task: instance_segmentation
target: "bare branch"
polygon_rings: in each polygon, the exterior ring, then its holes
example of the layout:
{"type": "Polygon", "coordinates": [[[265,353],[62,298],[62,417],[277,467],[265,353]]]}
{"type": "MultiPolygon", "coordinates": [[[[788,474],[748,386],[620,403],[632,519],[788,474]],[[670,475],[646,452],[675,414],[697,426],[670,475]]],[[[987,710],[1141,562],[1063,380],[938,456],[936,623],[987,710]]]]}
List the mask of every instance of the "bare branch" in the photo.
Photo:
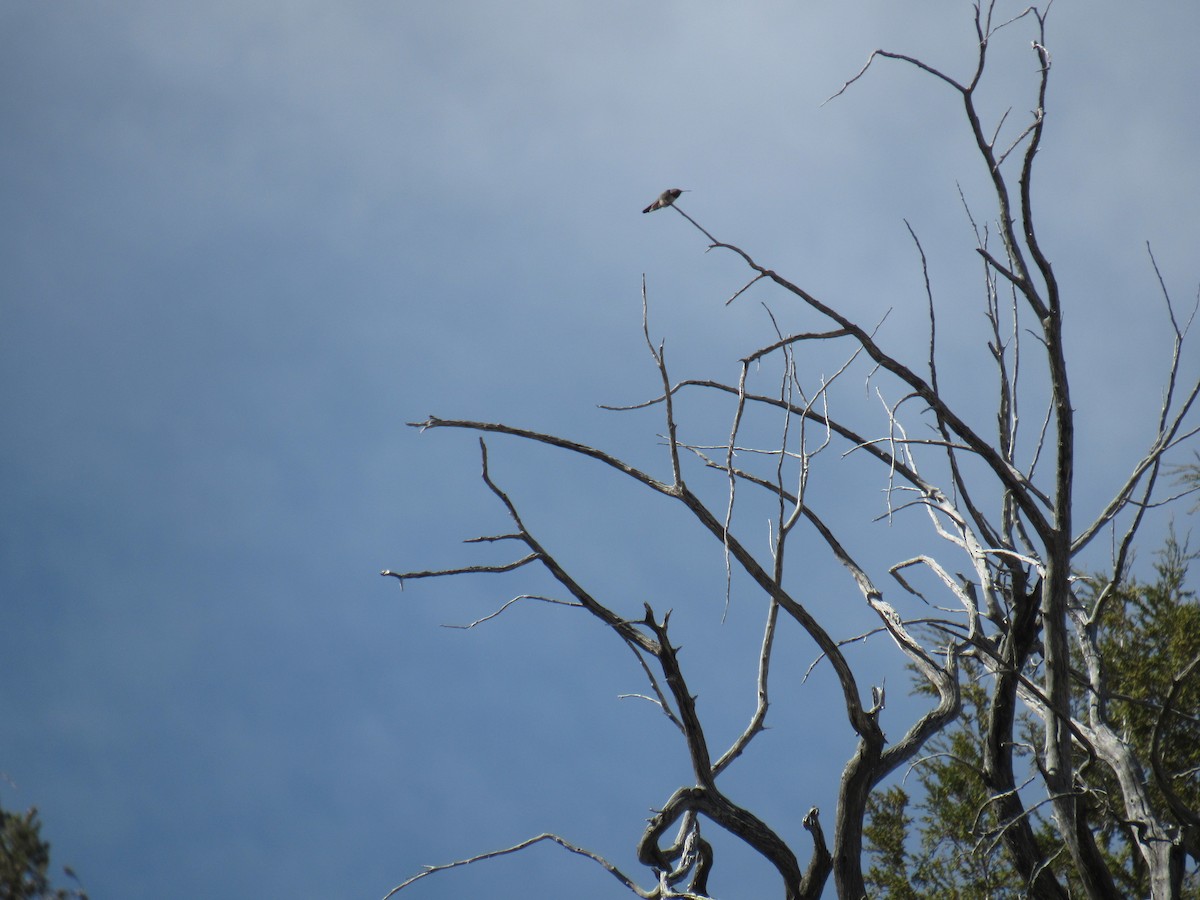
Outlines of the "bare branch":
{"type": "Polygon", "coordinates": [[[651,819],[638,847],[639,861],[661,872],[671,871],[671,864],[658,845],[659,838],[676,821],[689,812],[702,814],[753,848],[774,866],[783,879],[787,896],[797,898],[810,896],[815,900],[819,895],[819,885],[816,893],[803,891],[803,878],[795,855],[785,842],[768,826],[752,813],[736,805],[713,786],[681,787],[651,819]]]}
{"type": "Polygon", "coordinates": [[[675,491],[671,486],[657,480],[611,455],[590,446],[553,435],[491,422],[441,419],[431,416],[422,422],[408,423],[411,427],[417,427],[422,431],[438,428],[452,428],[503,434],[553,446],[595,459],[631,477],[655,491],[668,495],[674,495],[675,491]]]}
{"type": "Polygon", "coordinates": [[[755,711],[743,732],[713,766],[713,776],[717,776],[743,753],[753,738],[764,729],[766,716],[769,705],[768,690],[770,664],[777,624],[779,605],[772,601],[768,607],[768,615],[760,651],[757,681],[757,702],[755,711]]]}
{"type": "Polygon", "coordinates": [[[500,608],[484,617],[465,624],[442,624],[446,628],[468,630],[500,616],[510,607],[522,600],[538,600],[546,603],[578,608],[583,607],[581,603],[543,596],[527,594],[522,594],[507,601],[500,608]]]}
{"type": "Polygon", "coordinates": [[[748,282],[725,301],[725,305],[728,306],[742,294],[759,281],[765,277],[761,274],[757,274],[748,282]]]}
{"type": "Polygon", "coordinates": [[[715,239],[701,226],[691,217],[682,210],[678,204],[674,204],[672,208],[690,222],[695,227],[699,230],[714,244],[716,243],[715,239]]]}
{"type": "MultiPolygon", "coordinates": [[[[610,862],[599,855],[576,845],[555,834],[545,833],[503,849],[486,852],[472,857],[441,865],[426,866],[425,870],[403,882],[385,894],[382,900],[387,900],[414,883],[432,874],[518,852],[544,841],[550,841],[573,853],[589,859],[598,864],[612,875],[625,887],[638,896],[650,900],[662,895],[657,891],[644,891],[610,862]]],[[[683,898],[690,897],[694,900],[707,900],[694,895],[676,894],[675,896],[683,898]]]]}
{"type": "Polygon", "coordinates": [[[626,646],[631,650],[643,672],[654,694],[654,698],[645,698],[656,704],[667,718],[681,733],[685,729],[683,724],[673,710],[646,656],[637,645],[626,641],[626,646]]]}
{"type": "Polygon", "coordinates": [[[642,277],[643,324],[643,332],[646,344],[660,374],[662,384],[673,481],[675,488],[682,487],[682,474],[679,457],[673,406],[673,398],[665,362],[665,349],[662,341],[656,349],[650,338],[648,326],[648,303],[645,276],[642,277]]]}
{"type": "Polygon", "coordinates": [[[383,570],[380,574],[386,577],[393,577],[399,580],[402,588],[405,579],[412,579],[449,576],[465,574],[500,573],[511,571],[538,560],[537,554],[531,554],[508,564],[471,566],[442,570],[416,571],[408,572],[397,572],[390,570],[383,570]]]}
{"type": "Polygon", "coordinates": [[[867,61],[857,74],[844,83],[840,89],[819,105],[823,106],[840,96],[852,85],[864,76],[876,58],[880,57],[904,62],[924,71],[951,86],[959,92],[966,92],[967,88],[935,68],[912,56],[877,49],[873,51],[867,61]]]}
{"type": "Polygon", "coordinates": [[[650,606],[646,603],[643,623],[657,636],[659,649],[656,656],[663,670],[666,684],[673,697],[689,752],[694,773],[701,786],[715,790],[714,775],[705,735],[695,705],[695,698],[689,691],[677,658],[678,648],[671,645],[668,637],[669,611],[660,622],[656,621],[650,606]]]}

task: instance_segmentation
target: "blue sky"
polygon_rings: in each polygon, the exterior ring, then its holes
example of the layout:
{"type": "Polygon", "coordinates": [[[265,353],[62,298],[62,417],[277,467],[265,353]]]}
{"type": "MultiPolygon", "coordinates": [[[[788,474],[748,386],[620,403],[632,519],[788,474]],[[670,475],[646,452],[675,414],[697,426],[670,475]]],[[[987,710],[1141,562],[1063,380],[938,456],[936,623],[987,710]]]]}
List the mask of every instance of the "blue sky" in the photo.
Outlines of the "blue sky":
{"type": "MultiPolygon", "coordinates": [[[[576,611],[526,604],[471,632],[438,627],[477,619],[520,592],[550,589],[536,573],[399,586],[377,572],[500,560],[505,550],[458,543],[508,526],[480,482],[474,437],[404,427],[428,415],[502,420],[599,443],[664,476],[657,412],[616,415],[595,407],[651,397],[658,383],[640,337],[640,277],[648,279],[653,337],[665,338],[674,374],[736,379],[738,357],[772,339],[763,300],[793,329],[814,323],[766,290],[724,307],[746,274],[673,213],[639,214],[665,186],[691,188],[681,204],[707,227],[868,324],[890,312],[881,336],[917,363],[925,358],[923,288],[905,217],[929,251],[945,361],[965,402],[988,384],[975,259],[956,183],[982,220],[992,213],[951,92],[899,66],[881,67],[835,102],[821,106],[879,45],[915,54],[963,75],[974,51],[968,2],[554,3],[218,2],[191,4],[7,1],[0,15],[0,589],[0,804],[40,808],[56,861],[72,865],[93,897],[377,897],[419,869],[554,830],[628,868],[644,818],[688,778],[677,738],[647,704],[617,696],[644,689],[630,654],[576,611]]],[[[1038,177],[1042,235],[1065,286],[1080,431],[1091,448],[1078,467],[1082,514],[1098,509],[1150,438],[1169,335],[1144,243],[1149,240],[1180,308],[1194,297],[1200,227],[1195,3],[1161,3],[1135,14],[1127,3],[1057,0],[1047,37],[1055,66],[1038,177]]],[[[672,608],[717,742],[731,740],[751,711],[762,599],[738,583],[725,624],[723,562],[682,513],[577,460],[494,440],[493,472],[582,578],[621,611],[672,608]]],[[[778,698],[773,729],[729,776],[730,790],[808,848],[797,821],[812,804],[828,809],[851,738],[822,670],[778,698]]],[[[623,897],[601,869],[541,847],[523,856],[427,879],[409,896],[623,897]]],[[[985,107],[1024,123],[1036,78],[1027,28],[1015,26],[998,39],[985,107]]],[[[867,622],[842,574],[814,550],[810,602],[841,637],[867,622]]],[[[911,536],[869,521],[876,493],[843,517],[870,558],[901,559],[911,536]]],[[[733,847],[713,889],[729,900],[775,889],[775,878],[733,847]]],[[[776,675],[795,687],[815,652],[792,633],[776,675]]],[[[904,679],[892,650],[877,643],[854,659],[873,675],[904,679]]],[[[696,439],[724,437],[728,411],[688,407],[696,439]]],[[[818,488],[831,501],[847,486],[832,476],[818,488]]]]}

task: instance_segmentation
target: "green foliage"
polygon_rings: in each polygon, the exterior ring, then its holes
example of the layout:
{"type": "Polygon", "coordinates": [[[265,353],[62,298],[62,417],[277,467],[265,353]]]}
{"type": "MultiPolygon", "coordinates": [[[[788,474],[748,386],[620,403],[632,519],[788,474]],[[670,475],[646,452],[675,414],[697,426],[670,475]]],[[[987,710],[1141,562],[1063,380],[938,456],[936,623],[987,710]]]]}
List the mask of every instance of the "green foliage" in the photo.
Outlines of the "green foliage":
{"type": "Polygon", "coordinates": [[[871,864],[866,879],[876,896],[894,898],[944,897],[948,898],[1001,900],[1024,896],[1000,849],[995,820],[986,789],[979,774],[983,759],[982,711],[986,708],[987,692],[980,679],[983,673],[981,665],[965,659],[962,668],[967,680],[963,687],[961,716],[957,725],[929,742],[926,753],[914,770],[923,798],[914,806],[915,818],[909,815],[910,797],[897,785],[871,797],[864,835],[871,864]],[[916,823],[915,840],[910,827],[916,823]]]}
{"type": "Polygon", "coordinates": [[[11,813],[0,808],[0,897],[4,900],[68,900],[72,898],[87,900],[86,892],[51,888],[47,874],[50,862],[50,845],[40,837],[41,826],[36,808],[31,808],[23,814],[11,813]]]}
{"type": "MultiPolygon", "coordinates": [[[[914,805],[905,790],[895,785],[872,796],[864,833],[870,866],[866,881],[876,896],[903,898],[930,896],[997,900],[1025,896],[1024,887],[1007,861],[980,773],[983,759],[983,711],[988,707],[987,682],[981,665],[964,659],[963,705],[959,722],[930,742],[925,755],[914,769],[921,797],[914,805]]],[[[1108,718],[1148,768],[1145,774],[1155,804],[1164,811],[1168,804],[1150,769],[1155,728],[1159,734],[1161,770],[1169,776],[1170,789],[1192,810],[1200,809],[1200,667],[1192,664],[1189,678],[1179,678],[1200,654],[1200,604],[1185,583],[1190,562],[1199,556],[1172,534],[1158,558],[1154,583],[1131,583],[1109,594],[1100,618],[1098,636],[1107,677],[1108,718]]],[[[1116,778],[1101,764],[1087,769],[1094,803],[1089,815],[1119,890],[1132,897],[1149,895],[1148,879],[1126,818],[1116,778]]],[[[1052,822],[1035,818],[1035,829],[1042,847],[1061,845],[1052,822]]],[[[1082,896],[1082,887],[1064,856],[1054,867],[1073,895],[1082,896]]],[[[1040,746],[1040,723],[1026,718],[1022,738],[1032,746],[1040,746]]],[[[1200,877],[1194,870],[1186,877],[1182,897],[1200,899],[1200,877]]],[[[1090,609],[1107,585],[1096,579],[1082,601],[1090,609]]]]}
{"type": "Polygon", "coordinates": [[[1171,787],[1191,809],[1200,809],[1200,781],[1195,774],[1200,761],[1200,672],[1181,682],[1172,697],[1172,683],[1200,653],[1200,608],[1194,592],[1186,589],[1185,581],[1189,564],[1200,555],[1171,536],[1156,565],[1158,577],[1154,584],[1121,592],[1120,600],[1104,610],[1101,645],[1107,662],[1111,697],[1109,717],[1125,733],[1148,764],[1151,758],[1151,743],[1155,728],[1159,728],[1163,769],[1172,774],[1171,787]]]}
{"type": "MultiPolygon", "coordinates": [[[[1100,638],[1109,690],[1108,716],[1114,727],[1133,747],[1146,768],[1145,776],[1156,809],[1168,807],[1151,766],[1154,731],[1158,727],[1161,769],[1168,778],[1169,787],[1189,809],[1200,810],[1200,716],[1200,672],[1194,671],[1173,690],[1173,682],[1200,653],[1200,605],[1185,583],[1189,565],[1198,555],[1171,534],[1155,565],[1157,580],[1147,585],[1134,584],[1118,591],[1102,612],[1100,638]]],[[[1110,859],[1119,884],[1130,896],[1148,896],[1149,887],[1120,798],[1115,776],[1101,768],[1096,775],[1100,788],[1095,793],[1101,808],[1093,814],[1103,849],[1110,859]]],[[[1184,888],[1183,897],[1200,898],[1200,880],[1194,872],[1184,888]]]]}
{"type": "Polygon", "coordinates": [[[921,894],[914,889],[908,876],[913,861],[906,848],[908,842],[911,819],[906,813],[910,797],[900,786],[892,786],[881,793],[873,795],[869,800],[868,819],[864,826],[864,838],[870,850],[870,866],[865,877],[868,886],[881,895],[900,900],[919,900],[921,894]]]}

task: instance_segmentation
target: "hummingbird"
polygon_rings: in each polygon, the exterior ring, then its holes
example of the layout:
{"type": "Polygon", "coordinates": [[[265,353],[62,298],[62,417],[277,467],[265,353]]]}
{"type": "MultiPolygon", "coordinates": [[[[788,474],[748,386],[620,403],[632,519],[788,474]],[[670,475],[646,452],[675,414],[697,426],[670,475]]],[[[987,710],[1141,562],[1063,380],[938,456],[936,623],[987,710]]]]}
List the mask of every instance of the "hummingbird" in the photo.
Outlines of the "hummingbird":
{"type": "Polygon", "coordinates": [[[678,198],[685,190],[677,188],[672,188],[666,190],[652,203],[643,210],[643,214],[673,205],[678,198]]]}

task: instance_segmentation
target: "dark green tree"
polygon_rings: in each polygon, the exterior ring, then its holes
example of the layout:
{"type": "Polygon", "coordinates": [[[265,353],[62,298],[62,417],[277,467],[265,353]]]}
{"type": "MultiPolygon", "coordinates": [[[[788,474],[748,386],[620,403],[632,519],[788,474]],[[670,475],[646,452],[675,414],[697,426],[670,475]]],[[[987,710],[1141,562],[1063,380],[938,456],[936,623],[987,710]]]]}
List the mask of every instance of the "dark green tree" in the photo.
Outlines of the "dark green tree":
{"type": "MultiPolygon", "coordinates": [[[[51,886],[48,874],[50,863],[50,844],[41,837],[41,824],[36,807],[32,807],[23,814],[0,809],[0,900],[87,900],[87,894],[80,889],[56,889],[51,886]]],[[[75,877],[69,869],[63,869],[69,877],[75,877]]]]}
{"type": "MultiPolygon", "coordinates": [[[[1080,607],[1091,608],[1104,597],[1098,628],[1107,688],[1107,715],[1141,759],[1152,761],[1151,771],[1142,773],[1155,809],[1169,818],[1174,812],[1179,829],[1196,833],[1186,811],[1200,808],[1200,665],[1200,604],[1186,583],[1189,564],[1199,555],[1171,534],[1155,565],[1156,579],[1150,583],[1131,583],[1113,592],[1103,579],[1086,580],[1080,607]]],[[[871,862],[867,880],[877,895],[902,898],[923,896],[1001,898],[1025,896],[1025,887],[1003,853],[999,822],[982,774],[988,692],[979,679],[983,667],[964,659],[963,712],[955,726],[932,740],[914,772],[921,794],[916,802],[898,785],[873,796],[865,835],[871,862]]],[[[1149,873],[1136,845],[1138,822],[1129,816],[1115,771],[1079,753],[1080,789],[1085,792],[1095,839],[1121,892],[1132,898],[1151,895],[1149,873]]],[[[1047,857],[1058,842],[1053,823],[1038,816],[1037,840],[1047,857]]],[[[1200,874],[1181,871],[1180,897],[1200,898],[1200,874]]],[[[1083,890],[1077,871],[1064,858],[1055,869],[1074,894],[1083,890]]],[[[1076,715],[1085,714],[1089,682],[1080,674],[1074,703],[1076,715]]],[[[1045,737],[1036,721],[1025,719],[1026,746],[1037,746],[1045,737]]]]}
{"type": "MultiPolygon", "coordinates": [[[[1195,849],[1200,836],[1191,812],[1200,808],[1200,608],[1195,593],[1186,586],[1188,566],[1199,555],[1171,534],[1155,565],[1157,579],[1151,584],[1134,584],[1115,592],[1100,616],[1101,645],[1109,690],[1108,715],[1147,766],[1144,776],[1153,807],[1171,815],[1195,849]]],[[[1120,804],[1120,786],[1112,772],[1099,767],[1092,792],[1099,810],[1096,822],[1106,851],[1123,877],[1130,895],[1148,895],[1147,872],[1134,842],[1139,824],[1120,804]]],[[[1183,896],[1200,897],[1200,880],[1193,871],[1183,896]]]]}
{"type": "Polygon", "coordinates": [[[983,716],[987,701],[983,667],[967,658],[963,662],[962,713],[955,726],[930,741],[926,751],[913,770],[920,798],[917,802],[898,784],[873,795],[864,832],[870,864],[866,880],[874,896],[909,898],[929,897],[1004,898],[1023,896],[1015,887],[1017,878],[999,846],[997,815],[989,800],[989,791],[981,776],[984,749],[983,716]]]}

